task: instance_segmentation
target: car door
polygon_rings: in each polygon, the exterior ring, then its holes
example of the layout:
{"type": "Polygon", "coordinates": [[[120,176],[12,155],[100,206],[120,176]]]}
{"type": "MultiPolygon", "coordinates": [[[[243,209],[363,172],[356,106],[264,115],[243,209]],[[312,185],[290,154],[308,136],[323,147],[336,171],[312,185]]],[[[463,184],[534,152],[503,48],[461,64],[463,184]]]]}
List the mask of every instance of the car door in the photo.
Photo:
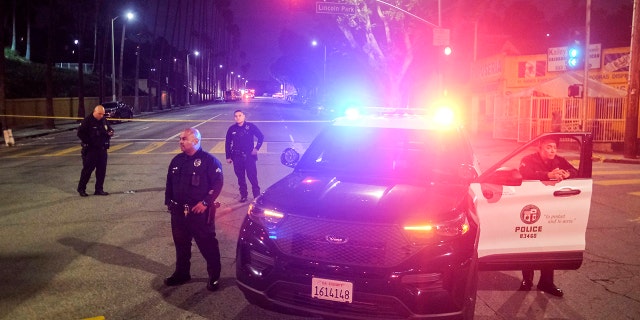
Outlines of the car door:
{"type": "Polygon", "coordinates": [[[580,267],[585,249],[585,236],[590,208],[592,188],[592,141],[590,133],[554,133],[542,135],[521,147],[481,174],[471,186],[475,199],[480,228],[478,251],[481,270],[517,270],[523,267],[536,268],[551,266],[555,269],[576,269],[580,267]],[[554,136],[558,141],[558,155],[565,157],[578,171],[577,176],[560,181],[523,180],[518,170],[520,159],[524,156],[536,151],[539,141],[545,136],[554,136]]]}

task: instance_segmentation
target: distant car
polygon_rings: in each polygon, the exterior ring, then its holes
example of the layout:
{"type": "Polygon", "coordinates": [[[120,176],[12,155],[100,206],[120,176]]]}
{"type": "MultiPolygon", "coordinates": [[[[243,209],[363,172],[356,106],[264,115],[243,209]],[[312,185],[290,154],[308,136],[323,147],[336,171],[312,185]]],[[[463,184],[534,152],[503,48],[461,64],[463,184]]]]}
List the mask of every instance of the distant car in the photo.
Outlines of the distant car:
{"type": "Polygon", "coordinates": [[[235,90],[228,90],[226,91],[225,92],[224,101],[226,102],[231,101],[235,101],[239,99],[239,93],[235,90]]]}
{"type": "Polygon", "coordinates": [[[279,92],[275,93],[271,96],[274,98],[278,98],[283,99],[284,97],[283,93],[279,92]]]}
{"type": "Polygon", "coordinates": [[[125,119],[129,119],[133,118],[133,108],[130,106],[120,101],[114,101],[110,102],[106,102],[101,104],[105,109],[105,118],[125,119]]]}

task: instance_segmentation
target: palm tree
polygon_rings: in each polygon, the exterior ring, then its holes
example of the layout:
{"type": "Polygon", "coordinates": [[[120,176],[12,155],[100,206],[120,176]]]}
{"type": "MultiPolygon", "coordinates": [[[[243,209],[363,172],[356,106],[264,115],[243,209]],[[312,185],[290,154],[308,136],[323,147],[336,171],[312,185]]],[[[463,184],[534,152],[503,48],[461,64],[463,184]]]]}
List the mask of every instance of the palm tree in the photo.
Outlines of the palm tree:
{"type": "Polygon", "coordinates": [[[55,45],[54,36],[55,35],[54,28],[54,24],[55,0],[49,0],[48,11],[46,15],[46,20],[48,28],[47,35],[46,71],[45,74],[46,98],[46,116],[44,122],[44,129],[54,129],[55,127],[53,107],[53,65],[54,43],[55,45]]]}
{"type": "Polygon", "coordinates": [[[78,36],[77,48],[78,68],[78,107],[77,116],[81,118],[85,118],[84,88],[85,90],[84,81],[84,41],[86,38],[86,34],[88,27],[89,19],[88,15],[92,12],[91,7],[94,2],[92,1],[85,0],[83,1],[79,1],[74,4],[71,12],[74,13],[76,31],[78,36]]]}
{"type": "MultiPolygon", "coordinates": [[[[0,53],[0,115],[6,115],[5,92],[5,61],[4,46],[0,45],[1,52],[0,53]]],[[[4,26],[8,20],[8,15],[4,14],[0,14],[0,44],[2,44],[4,39],[5,31],[4,26]]],[[[5,130],[7,127],[7,122],[6,117],[0,117],[0,129],[5,130]]],[[[0,12],[9,12],[9,10],[5,10],[6,5],[4,1],[3,3],[0,3],[0,12]]]]}

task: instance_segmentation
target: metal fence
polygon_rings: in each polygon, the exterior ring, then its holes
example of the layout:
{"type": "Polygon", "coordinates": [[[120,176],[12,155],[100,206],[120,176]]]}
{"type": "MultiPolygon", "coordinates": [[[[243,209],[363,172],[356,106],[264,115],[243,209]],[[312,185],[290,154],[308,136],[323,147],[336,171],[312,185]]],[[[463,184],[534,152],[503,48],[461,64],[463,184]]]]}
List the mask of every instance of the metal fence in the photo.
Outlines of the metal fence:
{"type": "Polygon", "coordinates": [[[493,134],[495,138],[512,139],[522,142],[528,141],[542,133],[557,131],[567,132],[588,131],[593,133],[594,142],[624,142],[625,120],[627,105],[627,97],[607,98],[589,98],[585,107],[583,98],[518,97],[517,97],[515,98],[506,98],[500,103],[496,103],[494,107],[494,127],[493,134]]]}

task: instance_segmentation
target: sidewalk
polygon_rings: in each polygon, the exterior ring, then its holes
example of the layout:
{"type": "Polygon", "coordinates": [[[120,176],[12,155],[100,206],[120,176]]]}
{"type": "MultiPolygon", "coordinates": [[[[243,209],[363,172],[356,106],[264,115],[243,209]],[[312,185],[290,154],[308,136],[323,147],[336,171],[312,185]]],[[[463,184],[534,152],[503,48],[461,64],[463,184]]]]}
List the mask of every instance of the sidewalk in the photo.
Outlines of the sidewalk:
{"type": "MultiPolygon", "coordinates": [[[[21,139],[38,137],[59,132],[75,130],[80,124],[80,120],[60,119],[54,119],[55,129],[46,129],[42,128],[42,125],[37,125],[19,128],[11,128],[13,137],[16,142],[21,139]]],[[[182,107],[175,108],[149,111],[134,115],[134,119],[144,118],[147,116],[159,113],[168,112],[181,109],[182,107]]],[[[5,142],[3,137],[2,142],[2,146],[6,146],[5,142]]]]}

